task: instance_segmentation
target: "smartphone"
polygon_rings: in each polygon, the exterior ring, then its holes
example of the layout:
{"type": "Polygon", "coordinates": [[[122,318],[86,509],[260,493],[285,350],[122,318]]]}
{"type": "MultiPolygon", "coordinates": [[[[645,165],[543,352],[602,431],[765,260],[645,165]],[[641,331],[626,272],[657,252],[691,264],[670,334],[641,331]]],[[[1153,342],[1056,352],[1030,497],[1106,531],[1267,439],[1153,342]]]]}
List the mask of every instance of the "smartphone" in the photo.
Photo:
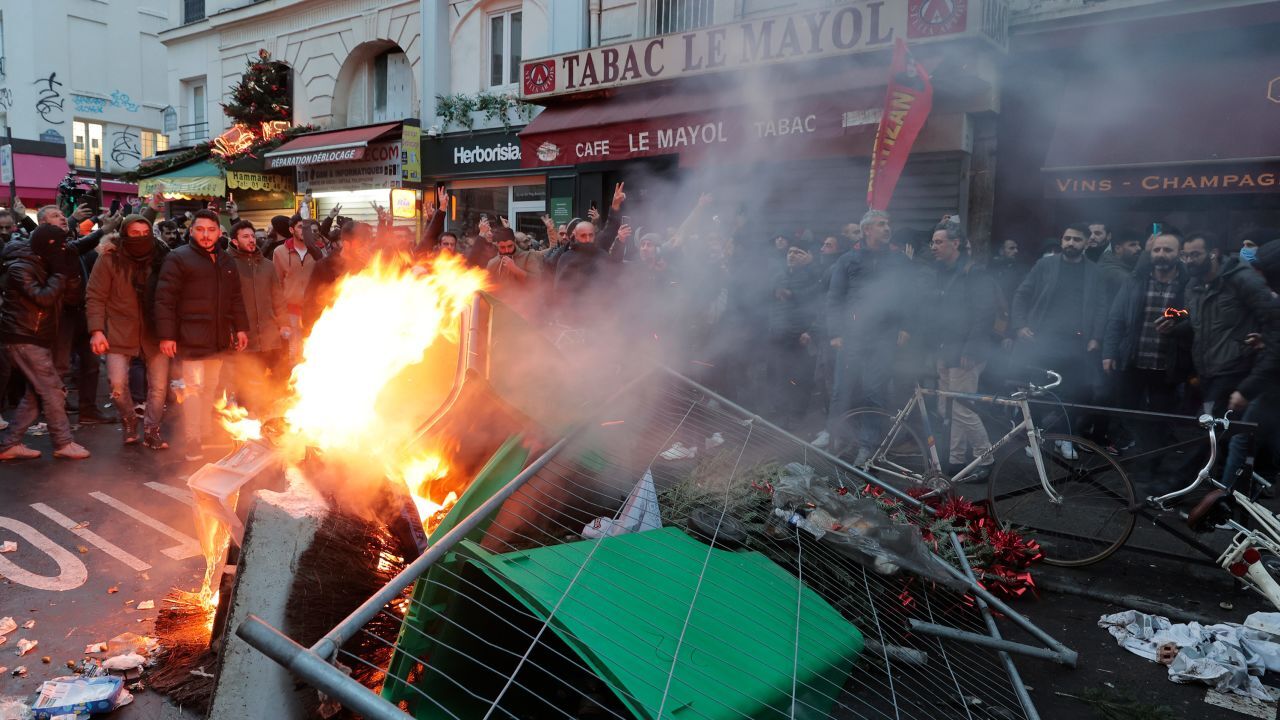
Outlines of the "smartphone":
{"type": "Polygon", "coordinates": [[[620,219],[621,225],[631,225],[631,219],[628,215],[623,215],[620,219]]]}
{"type": "Polygon", "coordinates": [[[597,202],[593,200],[590,204],[590,208],[594,210],[598,209],[597,204],[597,202]]]}
{"type": "Polygon", "coordinates": [[[110,207],[110,214],[115,215],[121,208],[121,201],[117,198],[112,200],[110,207]]]}
{"type": "Polygon", "coordinates": [[[1162,224],[1157,222],[1152,222],[1152,236],[1157,236],[1161,234],[1162,230],[1162,224]]]}

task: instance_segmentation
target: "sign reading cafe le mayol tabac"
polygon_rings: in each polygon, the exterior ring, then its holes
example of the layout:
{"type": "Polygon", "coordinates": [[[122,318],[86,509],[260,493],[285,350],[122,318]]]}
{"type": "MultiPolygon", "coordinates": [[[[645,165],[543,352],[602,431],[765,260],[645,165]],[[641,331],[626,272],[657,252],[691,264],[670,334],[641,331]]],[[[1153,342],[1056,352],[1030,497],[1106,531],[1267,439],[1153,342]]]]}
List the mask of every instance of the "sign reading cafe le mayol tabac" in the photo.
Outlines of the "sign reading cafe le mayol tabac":
{"type": "Polygon", "coordinates": [[[976,13],[988,0],[856,0],[850,2],[788,15],[756,18],[739,22],[525,61],[522,65],[522,97],[532,99],[724,71],[738,70],[792,61],[889,49],[898,37],[918,42],[976,32],[976,13]]]}

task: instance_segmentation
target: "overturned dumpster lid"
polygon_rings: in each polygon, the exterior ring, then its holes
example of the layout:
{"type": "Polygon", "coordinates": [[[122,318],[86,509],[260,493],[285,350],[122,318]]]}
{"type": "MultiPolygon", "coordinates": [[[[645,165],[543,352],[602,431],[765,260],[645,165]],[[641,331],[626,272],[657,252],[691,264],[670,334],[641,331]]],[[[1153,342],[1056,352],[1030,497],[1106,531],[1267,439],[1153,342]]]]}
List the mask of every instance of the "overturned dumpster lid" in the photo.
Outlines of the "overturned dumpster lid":
{"type": "Polygon", "coordinates": [[[826,714],[833,706],[864,643],[861,633],[818,595],[760,553],[714,550],[673,527],[658,530],[494,555],[469,542],[463,544],[482,570],[552,628],[639,718],[666,717],[681,707],[706,718],[788,716],[794,687],[797,703],[826,714]]]}

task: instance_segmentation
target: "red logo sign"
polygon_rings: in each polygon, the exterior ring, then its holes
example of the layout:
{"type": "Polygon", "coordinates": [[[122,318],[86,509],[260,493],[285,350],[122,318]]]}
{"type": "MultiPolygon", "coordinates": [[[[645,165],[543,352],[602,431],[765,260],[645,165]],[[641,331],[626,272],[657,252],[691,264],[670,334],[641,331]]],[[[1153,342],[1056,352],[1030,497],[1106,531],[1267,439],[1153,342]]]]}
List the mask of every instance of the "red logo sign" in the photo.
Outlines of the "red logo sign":
{"type": "Polygon", "coordinates": [[[908,38],[921,38],[952,34],[965,31],[967,22],[968,0],[908,0],[908,25],[907,34],[908,38]]]}
{"type": "Polygon", "coordinates": [[[555,87],[555,62],[552,58],[541,62],[526,64],[523,71],[523,93],[527,96],[540,94],[553,91],[555,87]]]}

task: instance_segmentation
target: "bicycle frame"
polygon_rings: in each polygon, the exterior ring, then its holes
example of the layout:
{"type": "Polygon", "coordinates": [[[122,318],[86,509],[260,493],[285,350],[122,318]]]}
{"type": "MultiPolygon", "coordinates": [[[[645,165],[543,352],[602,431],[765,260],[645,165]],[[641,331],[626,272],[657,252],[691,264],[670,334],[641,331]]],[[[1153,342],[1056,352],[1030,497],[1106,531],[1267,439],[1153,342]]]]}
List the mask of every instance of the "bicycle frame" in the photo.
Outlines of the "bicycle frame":
{"type": "Polygon", "coordinates": [[[933,489],[923,497],[932,497],[947,490],[979,466],[992,461],[999,450],[1022,435],[1026,437],[1043,490],[1053,503],[1060,504],[1063,498],[1049,483],[1039,441],[1041,432],[1035,425],[1027,398],[1007,398],[999,396],[927,389],[917,386],[912,397],[897,414],[883,440],[868,460],[868,467],[909,482],[922,483],[924,478],[888,458],[888,449],[892,446],[912,411],[919,407],[925,432],[930,468],[943,477],[942,468],[924,397],[966,400],[1020,409],[1022,420],[988,449],[947,480],[945,486],[933,489]]]}

